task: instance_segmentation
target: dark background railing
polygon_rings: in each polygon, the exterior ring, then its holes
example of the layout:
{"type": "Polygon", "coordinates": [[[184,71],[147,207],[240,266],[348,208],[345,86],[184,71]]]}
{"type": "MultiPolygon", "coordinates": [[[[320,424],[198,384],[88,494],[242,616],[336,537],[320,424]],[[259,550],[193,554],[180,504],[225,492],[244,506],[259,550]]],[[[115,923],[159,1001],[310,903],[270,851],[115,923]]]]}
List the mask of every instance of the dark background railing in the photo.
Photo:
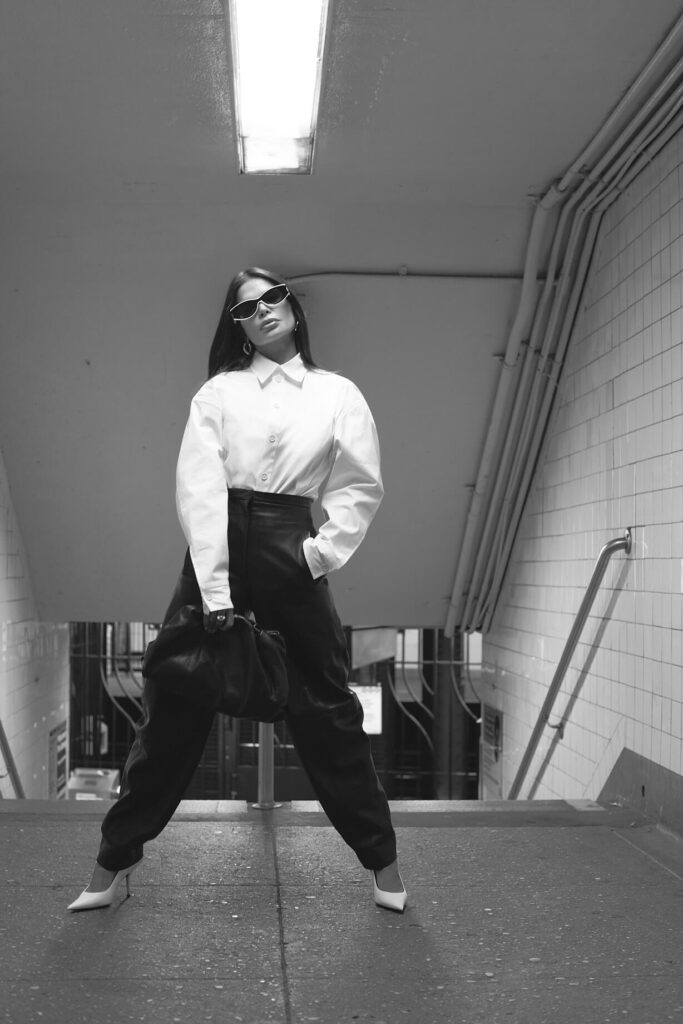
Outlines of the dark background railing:
{"type": "MultiPolygon", "coordinates": [[[[352,675],[352,684],[379,688],[382,709],[381,732],[370,736],[371,748],[380,779],[390,799],[476,799],[478,794],[480,704],[466,701],[460,639],[447,640],[439,630],[409,631],[420,651],[414,661],[398,655],[357,668],[352,675]]],[[[71,711],[70,766],[121,770],[134,736],[134,726],[142,714],[140,661],[146,645],[158,632],[157,624],[123,623],[74,623],[71,627],[71,711]]],[[[189,799],[257,799],[258,723],[217,715],[201,760],[185,796],[189,799]]],[[[288,733],[284,721],[275,725],[275,796],[277,800],[315,799],[288,733]]],[[[353,631],[348,631],[349,644],[353,645],[353,631]]]]}

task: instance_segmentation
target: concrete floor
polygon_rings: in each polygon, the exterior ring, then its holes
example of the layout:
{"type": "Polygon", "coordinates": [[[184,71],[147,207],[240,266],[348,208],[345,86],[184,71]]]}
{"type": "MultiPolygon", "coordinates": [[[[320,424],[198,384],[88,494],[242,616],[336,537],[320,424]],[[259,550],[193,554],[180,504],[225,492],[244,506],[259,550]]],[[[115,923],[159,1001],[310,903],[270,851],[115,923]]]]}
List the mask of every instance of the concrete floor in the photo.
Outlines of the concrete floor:
{"type": "Polygon", "coordinates": [[[132,882],[133,895],[106,910],[69,915],[64,908],[86,884],[98,838],[102,804],[82,801],[52,803],[0,801],[0,939],[0,1021],[52,1024],[201,1021],[288,1024],[352,1022],[450,1024],[586,1024],[621,1021],[644,1024],[683,1020],[683,844],[621,809],[553,803],[491,805],[454,803],[394,803],[402,870],[410,900],[404,916],[375,908],[368,876],[313,804],[291,805],[266,813],[235,803],[185,803],[162,836],[146,848],[145,860],[132,882]]]}

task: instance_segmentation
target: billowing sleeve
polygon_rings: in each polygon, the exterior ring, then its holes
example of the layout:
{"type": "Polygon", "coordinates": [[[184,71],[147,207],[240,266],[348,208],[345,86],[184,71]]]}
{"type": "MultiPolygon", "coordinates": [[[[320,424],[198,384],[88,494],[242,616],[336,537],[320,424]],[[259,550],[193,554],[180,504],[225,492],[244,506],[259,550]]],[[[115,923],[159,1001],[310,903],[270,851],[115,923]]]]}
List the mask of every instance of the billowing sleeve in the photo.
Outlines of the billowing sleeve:
{"type": "Polygon", "coordinates": [[[359,547],[380,504],[384,491],[381,477],[379,444],[375,424],[368,405],[358,389],[353,387],[335,421],[332,466],[321,495],[321,504],[327,519],[315,537],[304,541],[304,554],[313,577],[317,578],[342,567],[359,547]]]}
{"type": "Polygon", "coordinates": [[[223,446],[221,409],[214,396],[200,393],[193,399],[178,458],[176,477],[176,502],[179,519],[187,541],[202,597],[204,612],[232,607],[229,580],[228,531],[228,495],[224,463],[226,454],[223,446]]]}

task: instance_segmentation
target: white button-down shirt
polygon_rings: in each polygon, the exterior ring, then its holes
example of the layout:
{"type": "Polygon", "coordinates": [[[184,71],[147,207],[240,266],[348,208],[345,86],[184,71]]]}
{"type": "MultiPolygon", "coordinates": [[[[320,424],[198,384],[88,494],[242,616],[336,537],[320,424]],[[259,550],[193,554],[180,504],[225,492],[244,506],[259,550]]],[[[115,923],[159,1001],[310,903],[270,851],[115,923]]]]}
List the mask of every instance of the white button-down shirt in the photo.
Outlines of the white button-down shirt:
{"type": "Polygon", "coordinates": [[[304,540],[304,554],[314,579],[342,567],[361,543],[383,496],[376,428],[367,404],[358,388],[350,380],[328,371],[307,369],[298,355],[281,366],[256,352],[249,369],[218,374],[206,382],[193,399],[177,465],[177,510],[189,547],[206,612],[232,607],[229,584],[228,523],[227,490],[231,487],[320,498],[326,520],[316,537],[304,540]]]}

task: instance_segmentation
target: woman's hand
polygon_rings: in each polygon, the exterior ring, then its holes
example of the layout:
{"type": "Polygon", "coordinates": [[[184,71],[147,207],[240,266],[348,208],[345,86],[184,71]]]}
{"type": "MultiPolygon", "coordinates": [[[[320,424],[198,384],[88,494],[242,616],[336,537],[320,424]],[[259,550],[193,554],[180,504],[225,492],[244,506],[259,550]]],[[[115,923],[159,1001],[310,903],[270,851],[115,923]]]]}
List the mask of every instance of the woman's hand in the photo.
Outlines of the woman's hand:
{"type": "Polygon", "coordinates": [[[224,631],[233,627],[234,623],[234,609],[221,609],[204,615],[203,620],[204,629],[209,633],[214,633],[217,631],[224,631]]]}

